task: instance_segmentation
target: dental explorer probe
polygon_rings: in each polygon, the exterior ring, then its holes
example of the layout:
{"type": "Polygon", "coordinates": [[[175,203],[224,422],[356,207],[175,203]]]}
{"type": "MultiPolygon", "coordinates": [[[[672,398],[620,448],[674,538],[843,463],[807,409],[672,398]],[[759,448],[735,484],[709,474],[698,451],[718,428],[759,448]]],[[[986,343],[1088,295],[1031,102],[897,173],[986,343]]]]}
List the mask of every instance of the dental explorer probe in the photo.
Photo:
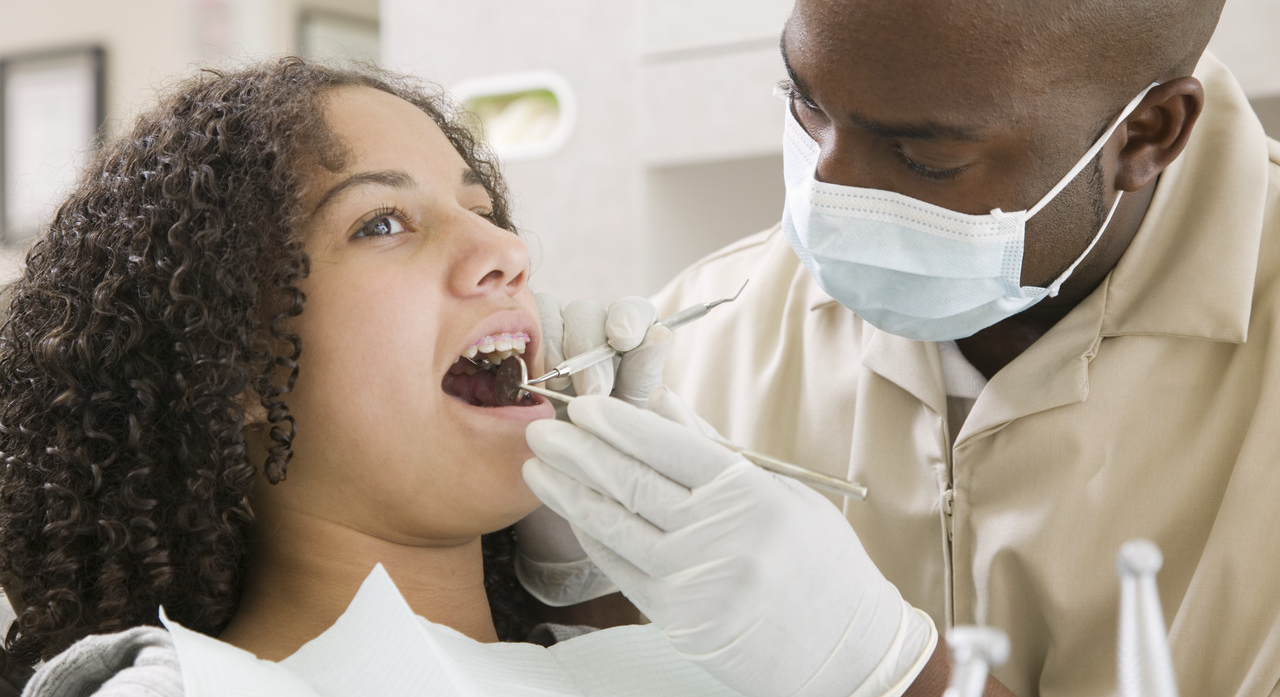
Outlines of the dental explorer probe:
{"type": "MultiPolygon", "coordinates": [[[[719,436],[707,435],[713,441],[740,455],[748,461],[770,472],[795,479],[801,482],[826,491],[857,500],[864,500],[869,492],[865,486],[822,473],[813,471],[766,455],[748,450],[730,442],[719,436]]],[[[522,384],[520,389],[552,399],[569,403],[577,397],[535,386],[526,381],[522,384]]],[[[521,368],[527,371],[523,359],[517,356],[521,368]]]]}
{"type": "MultiPolygon", "coordinates": [[[[609,344],[605,343],[566,359],[545,374],[525,381],[523,385],[536,384],[555,378],[573,375],[614,356],[620,353],[609,344]]],[[[734,296],[694,305],[676,312],[653,323],[673,329],[704,316],[714,307],[737,299],[749,280],[747,278],[734,296]]]]}

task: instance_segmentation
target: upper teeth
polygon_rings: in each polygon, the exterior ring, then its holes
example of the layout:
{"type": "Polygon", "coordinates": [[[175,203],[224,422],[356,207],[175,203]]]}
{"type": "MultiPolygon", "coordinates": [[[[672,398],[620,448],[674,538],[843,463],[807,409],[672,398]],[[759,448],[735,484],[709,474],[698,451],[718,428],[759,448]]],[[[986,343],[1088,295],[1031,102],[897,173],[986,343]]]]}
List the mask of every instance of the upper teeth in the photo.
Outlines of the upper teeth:
{"type": "Polygon", "coordinates": [[[510,356],[523,354],[527,343],[531,339],[526,332],[515,332],[513,333],[505,333],[483,337],[464,352],[463,357],[473,361],[480,353],[482,359],[492,364],[497,365],[510,356]]]}

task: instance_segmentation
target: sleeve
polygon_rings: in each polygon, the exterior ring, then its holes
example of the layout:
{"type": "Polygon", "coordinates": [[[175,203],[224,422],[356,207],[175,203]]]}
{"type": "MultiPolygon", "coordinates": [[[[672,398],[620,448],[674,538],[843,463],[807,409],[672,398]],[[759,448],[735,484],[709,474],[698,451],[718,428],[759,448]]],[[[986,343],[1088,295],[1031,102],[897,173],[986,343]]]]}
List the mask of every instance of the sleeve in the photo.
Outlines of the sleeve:
{"type": "Polygon", "coordinates": [[[183,683],[178,657],[169,633],[162,628],[138,627],[115,634],[86,637],[42,666],[27,684],[22,697],[79,697],[90,695],[101,697],[182,697],[183,683]]]}

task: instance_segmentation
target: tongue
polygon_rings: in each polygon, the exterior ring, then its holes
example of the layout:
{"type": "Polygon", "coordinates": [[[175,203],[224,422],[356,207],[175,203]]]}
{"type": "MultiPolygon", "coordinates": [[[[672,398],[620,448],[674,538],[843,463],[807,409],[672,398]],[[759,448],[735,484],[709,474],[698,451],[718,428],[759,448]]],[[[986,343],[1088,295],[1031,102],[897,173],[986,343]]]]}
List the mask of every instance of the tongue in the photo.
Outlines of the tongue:
{"type": "Polygon", "coordinates": [[[475,406],[489,407],[498,406],[495,384],[495,374],[486,370],[480,370],[470,374],[459,371],[456,363],[454,368],[446,375],[442,383],[442,388],[445,393],[475,406]]]}

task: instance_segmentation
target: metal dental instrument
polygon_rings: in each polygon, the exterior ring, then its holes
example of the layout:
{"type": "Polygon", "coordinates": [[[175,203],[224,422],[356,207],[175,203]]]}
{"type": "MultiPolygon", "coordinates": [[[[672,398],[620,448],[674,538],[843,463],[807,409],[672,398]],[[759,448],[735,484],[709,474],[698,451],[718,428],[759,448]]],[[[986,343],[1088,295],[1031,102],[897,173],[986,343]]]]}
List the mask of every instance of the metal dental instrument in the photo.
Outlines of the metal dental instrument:
{"type": "MultiPolygon", "coordinates": [[[[806,469],[800,466],[745,449],[722,438],[708,436],[714,441],[743,457],[754,464],[768,471],[792,478],[817,488],[846,497],[862,500],[866,498],[868,490],[865,486],[825,474],[806,469]]],[[[567,403],[578,397],[565,394],[526,383],[521,386],[523,390],[549,398],[567,403]]]]}
{"type": "MultiPolygon", "coordinates": [[[[605,343],[566,359],[549,372],[535,378],[525,381],[524,385],[536,384],[558,377],[570,376],[617,355],[617,350],[605,343]]],[[[691,306],[659,320],[654,324],[673,329],[704,316],[714,307],[737,299],[750,279],[746,280],[734,296],[691,306]]]]}

